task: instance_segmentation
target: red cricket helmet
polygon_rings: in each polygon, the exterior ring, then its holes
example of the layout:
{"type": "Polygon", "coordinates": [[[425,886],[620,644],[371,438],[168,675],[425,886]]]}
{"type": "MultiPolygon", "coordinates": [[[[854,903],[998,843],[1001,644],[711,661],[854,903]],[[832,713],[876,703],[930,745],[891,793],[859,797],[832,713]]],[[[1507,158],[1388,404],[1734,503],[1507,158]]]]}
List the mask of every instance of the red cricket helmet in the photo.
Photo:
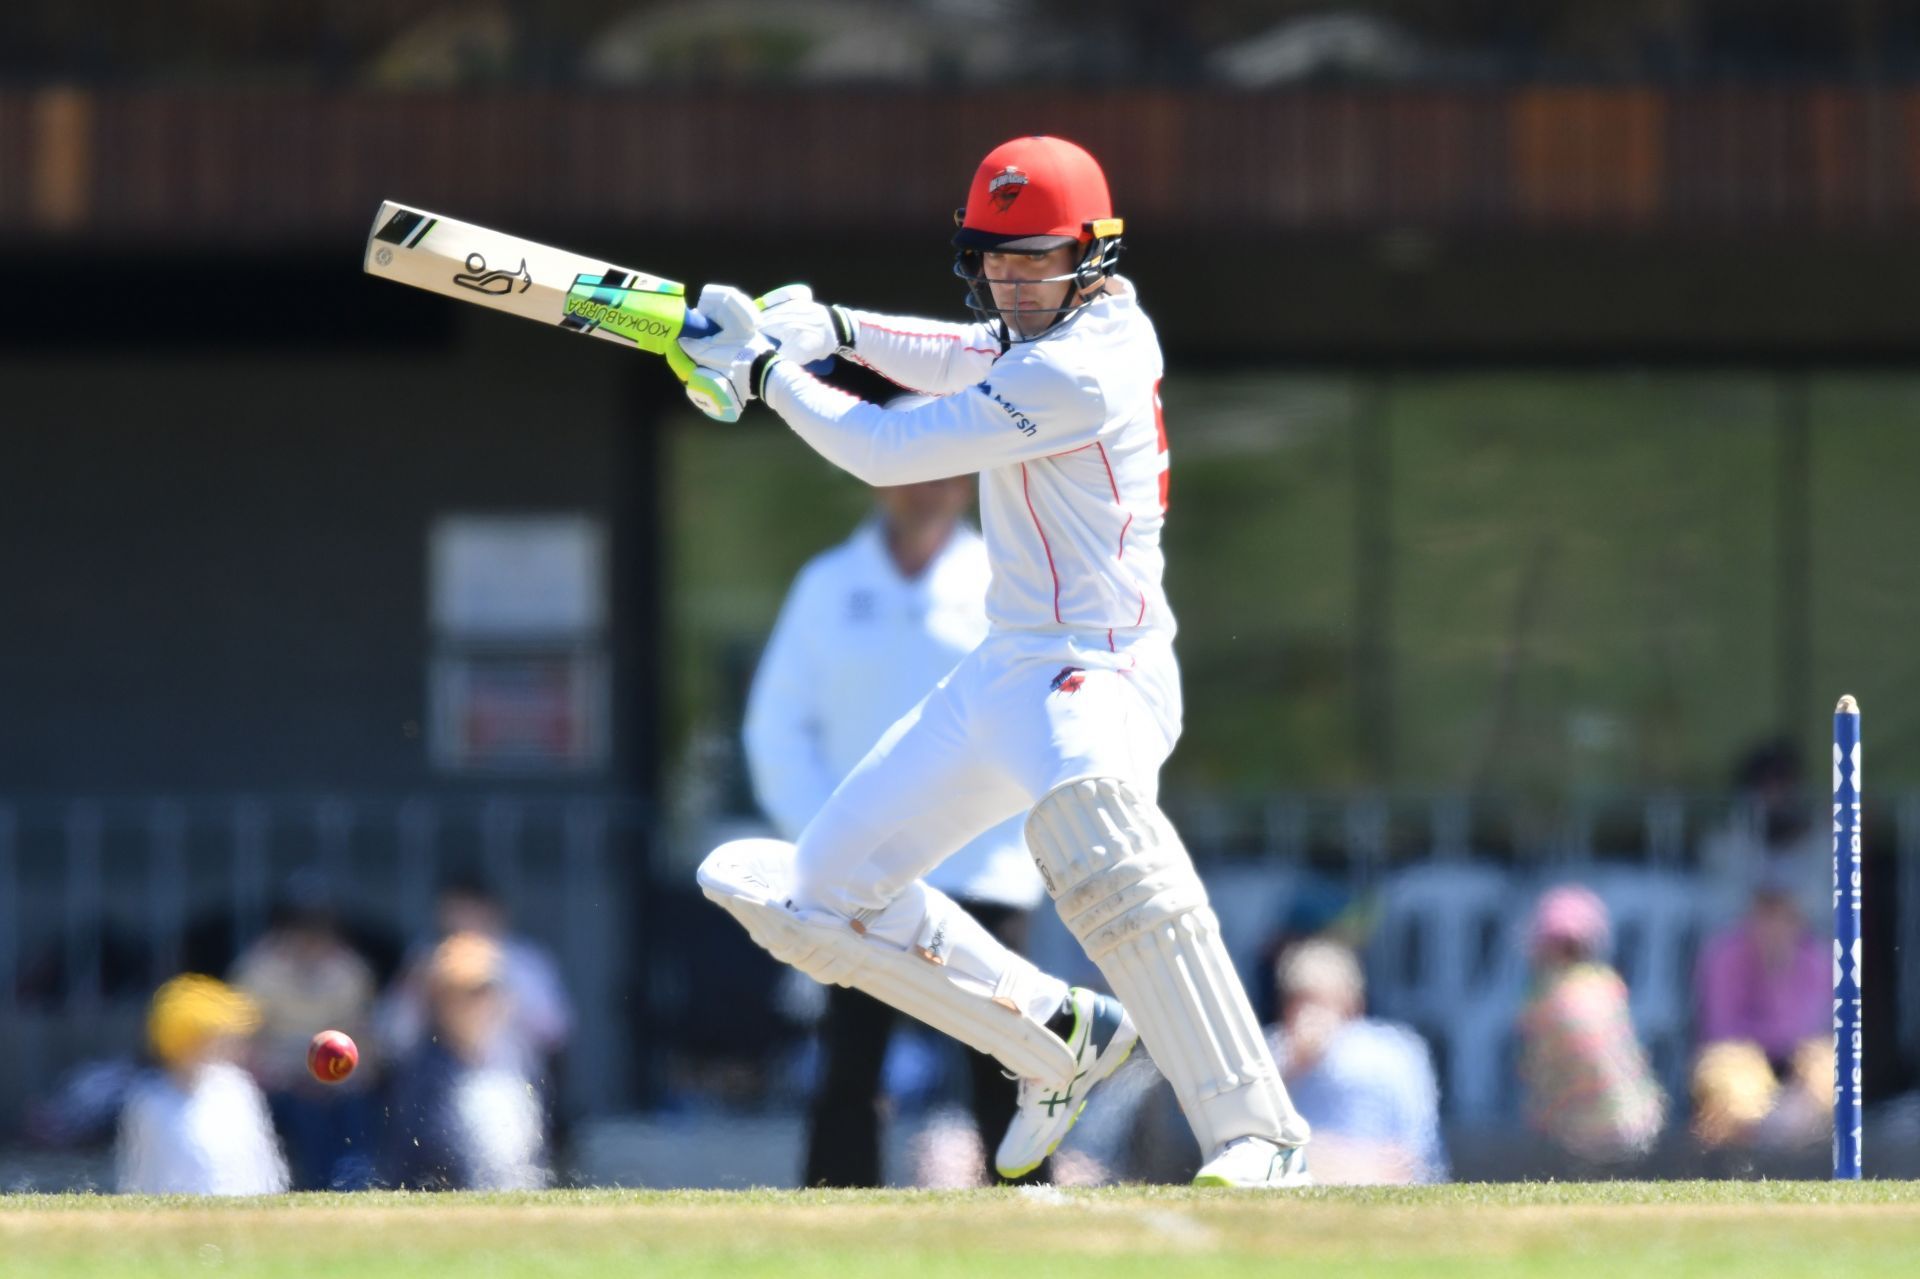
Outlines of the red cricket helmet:
{"type": "Polygon", "coordinates": [[[1042,252],[1068,244],[1119,235],[1123,222],[1113,216],[1108,184],[1098,162],[1084,148],[1062,138],[1033,135],[1006,142],[987,154],[976,170],[954,240],[955,247],[1008,252],[1042,252]]]}
{"type": "Polygon", "coordinates": [[[1085,248],[1072,273],[1044,283],[1072,280],[1074,287],[1049,328],[1078,311],[1091,299],[1081,296],[1113,273],[1121,246],[1122,220],[1114,216],[1106,178],[1094,156],[1075,143],[1053,136],[1029,136],[1008,141],[989,152],[975,171],[965,207],[956,211],[956,275],[969,283],[969,307],[984,317],[1000,320],[1007,341],[1028,340],[1013,334],[1001,309],[995,306],[980,267],[984,252],[1039,254],[1077,243],[1085,248]]]}

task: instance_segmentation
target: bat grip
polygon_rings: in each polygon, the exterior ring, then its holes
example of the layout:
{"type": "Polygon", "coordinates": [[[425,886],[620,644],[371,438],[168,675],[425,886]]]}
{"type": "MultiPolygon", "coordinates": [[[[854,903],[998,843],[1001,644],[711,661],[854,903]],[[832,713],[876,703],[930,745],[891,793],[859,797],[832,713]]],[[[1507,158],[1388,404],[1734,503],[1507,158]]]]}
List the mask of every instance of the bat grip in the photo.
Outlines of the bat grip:
{"type": "Polygon", "coordinates": [[[719,332],[718,327],[701,314],[696,308],[688,307],[685,313],[680,335],[697,339],[712,337],[719,332]]]}

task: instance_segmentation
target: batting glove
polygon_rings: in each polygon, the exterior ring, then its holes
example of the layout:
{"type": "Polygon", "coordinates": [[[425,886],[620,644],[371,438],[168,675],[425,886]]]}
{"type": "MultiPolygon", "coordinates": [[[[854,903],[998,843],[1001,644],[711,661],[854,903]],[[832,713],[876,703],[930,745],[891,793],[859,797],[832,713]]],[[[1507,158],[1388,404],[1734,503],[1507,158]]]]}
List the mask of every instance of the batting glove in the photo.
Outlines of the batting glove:
{"type": "Polygon", "coordinates": [[[845,308],[820,303],[814,299],[810,287],[801,283],[780,287],[756,300],[761,311],[760,328],[778,346],[783,357],[807,366],[854,348],[854,327],[845,308]]]}
{"type": "Polygon", "coordinates": [[[769,367],[778,358],[773,342],[758,330],[758,309],[743,291],[729,286],[708,284],[702,288],[696,312],[690,312],[679,339],[681,348],[697,367],[685,384],[689,400],[707,416],[725,422],[737,421],[745,405],[755,399],[769,367]]]}

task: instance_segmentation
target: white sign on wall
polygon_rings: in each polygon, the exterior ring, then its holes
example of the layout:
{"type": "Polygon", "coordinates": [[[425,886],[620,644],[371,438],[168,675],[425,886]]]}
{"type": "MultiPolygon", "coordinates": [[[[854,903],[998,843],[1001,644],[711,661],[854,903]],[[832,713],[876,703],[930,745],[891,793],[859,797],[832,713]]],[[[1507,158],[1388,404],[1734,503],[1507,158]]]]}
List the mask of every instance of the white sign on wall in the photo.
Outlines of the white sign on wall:
{"type": "Polygon", "coordinates": [[[430,544],[431,621],[440,638],[459,641],[580,639],[601,631],[606,619],[605,539],[599,522],[584,515],[479,516],[454,514],[435,521],[430,544]]]}

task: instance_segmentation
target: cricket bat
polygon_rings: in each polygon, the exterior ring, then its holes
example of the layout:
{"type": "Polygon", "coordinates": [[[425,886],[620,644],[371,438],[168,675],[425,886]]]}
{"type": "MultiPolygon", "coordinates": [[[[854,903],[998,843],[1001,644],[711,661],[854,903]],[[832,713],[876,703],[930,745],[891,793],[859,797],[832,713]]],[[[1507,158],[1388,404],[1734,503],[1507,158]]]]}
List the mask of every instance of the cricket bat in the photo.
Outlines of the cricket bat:
{"type": "Polygon", "coordinates": [[[661,355],[682,382],[705,381],[677,341],[681,335],[710,336],[714,327],[685,301],[685,285],[387,200],[381,205],[368,238],[363,265],[366,273],[446,296],[661,355]]]}

